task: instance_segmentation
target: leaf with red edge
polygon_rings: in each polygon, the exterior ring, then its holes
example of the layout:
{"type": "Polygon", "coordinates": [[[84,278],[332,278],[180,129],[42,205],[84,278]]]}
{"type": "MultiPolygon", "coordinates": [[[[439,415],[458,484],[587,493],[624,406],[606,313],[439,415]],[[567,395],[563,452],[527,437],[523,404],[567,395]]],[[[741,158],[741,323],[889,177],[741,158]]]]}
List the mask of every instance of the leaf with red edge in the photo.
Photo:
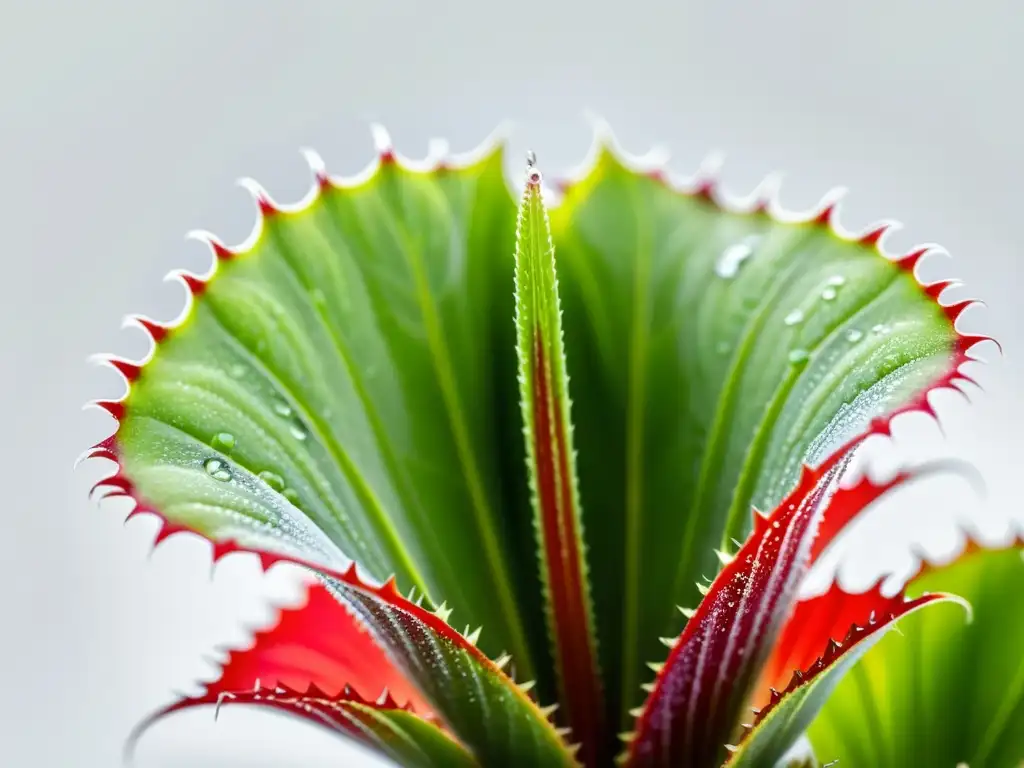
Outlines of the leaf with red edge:
{"type": "Polygon", "coordinates": [[[689,765],[712,765],[721,760],[747,694],[795,601],[798,585],[806,571],[811,546],[822,511],[846,463],[839,454],[818,471],[806,469],[798,487],[771,518],[758,518],[753,534],[716,578],[680,636],[670,640],[671,650],[659,669],[649,696],[637,713],[638,719],[626,753],[626,764],[633,767],[689,765]]]}
{"type": "MultiPolygon", "coordinates": [[[[384,651],[347,608],[333,596],[322,583],[313,583],[308,587],[305,601],[301,605],[283,609],[274,624],[255,632],[251,644],[245,648],[228,650],[216,680],[204,684],[204,695],[193,701],[215,700],[224,693],[250,690],[261,685],[273,689],[282,686],[298,691],[313,685],[326,695],[334,695],[349,687],[373,699],[386,691],[396,700],[411,707],[421,715],[429,713],[429,708],[418,691],[392,663],[384,651]]],[[[176,704],[163,712],[177,711],[181,706],[176,704]]]]}
{"type": "Polygon", "coordinates": [[[554,244],[541,192],[541,175],[531,154],[517,223],[515,256],[516,320],[521,404],[535,524],[539,547],[540,574],[545,594],[548,629],[564,720],[581,746],[580,759],[587,766],[597,765],[600,753],[614,743],[604,725],[607,720],[597,654],[592,605],[579,502],[568,377],[566,370],[554,244]]]}
{"type": "Polygon", "coordinates": [[[470,767],[479,765],[469,752],[434,723],[424,719],[409,709],[402,707],[387,693],[374,700],[365,699],[353,689],[347,687],[335,695],[329,695],[314,685],[300,691],[283,685],[257,687],[206,695],[184,700],[168,709],[167,713],[205,705],[225,706],[248,705],[266,708],[292,715],[354,740],[410,768],[427,768],[470,767]]]}
{"type": "MultiPolygon", "coordinates": [[[[942,602],[958,602],[967,610],[968,605],[957,596],[937,593],[906,600],[903,592],[893,597],[885,597],[876,588],[863,595],[850,595],[837,587],[817,600],[806,601],[803,612],[797,611],[790,626],[795,633],[806,626],[809,636],[829,638],[819,648],[817,658],[809,665],[791,667],[788,684],[780,684],[781,690],[772,687],[749,727],[743,727],[738,746],[732,752],[727,764],[736,768],[755,768],[775,764],[801,736],[842,678],[862,656],[905,616],[928,606],[942,602]],[[841,630],[835,629],[852,616],[858,616],[841,630]]],[[[780,680],[777,670],[773,670],[773,682],[780,680]]]]}
{"type": "MultiPolygon", "coordinates": [[[[493,662],[474,645],[480,631],[460,633],[447,622],[452,611],[443,605],[432,612],[400,595],[393,579],[376,586],[360,577],[354,564],[343,571],[304,558],[227,541],[213,542],[214,560],[236,552],[256,554],[264,570],[280,562],[307,567],[323,579],[326,589],[345,605],[385,652],[393,665],[414,685],[439,721],[484,764],[500,764],[503,759],[550,766],[576,766],[575,749],[565,742],[566,733],[548,721],[555,706],[540,707],[528,694],[534,681],[517,682],[505,671],[512,659],[506,654],[493,662]]],[[[170,534],[191,532],[177,527],[170,534]]]]}
{"type": "MultiPolygon", "coordinates": [[[[140,323],[157,345],[145,364],[109,361],[131,384],[126,398],[100,404],[121,422],[117,434],[90,451],[120,465],[100,486],[139,501],[139,511],[157,511],[166,523],[159,536],[192,529],[214,540],[219,555],[236,543],[338,573],[354,557],[377,582],[394,575],[404,591],[413,585],[431,606],[446,597],[473,626],[484,625],[488,655],[506,648],[548,690],[557,676],[544,651],[543,602],[535,588],[537,561],[529,536],[525,470],[514,379],[511,275],[515,205],[502,177],[500,150],[466,163],[429,162],[414,169],[387,146],[362,177],[335,182],[316,164],[316,186],[307,200],[286,210],[253,184],[260,222],[248,244],[228,249],[209,236],[216,263],[208,276],[178,274],[192,298],[179,324],[140,323]]],[[[602,566],[591,573],[594,633],[608,713],[622,717],[639,699],[643,664],[659,652],[656,637],[679,632],[674,604],[693,605],[696,578],[717,568],[712,549],[748,535],[750,505],[776,510],[807,465],[820,468],[867,434],[885,434],[895,413],[930,409],[929,392],[961,381],[969,349],[986,337],[959,333],[954,323],[970,302],[939,303],[946,281],[923,286],[913,273],[926,248],[889,260],[879,249],[885,226],[855,236],[837,229],[832,199],[808,216],[792,216],[761,195],[746,207],[726,201],[708,176],[681,187],[661,168],[647,168],[626,159],[609,135],[598,133],[588,168],[549,213],[557,252],[568,374],[587,385],[575,390],[572,417],[579,445],[580,531],[586,524],[588,558],[602,566]]],[[[380,625],[376,636],[397,641],[380,625]]]]}
{"type": "Polygon", "coordinates": [[[937,560],[926,555],[920,571],[910,579],[905,591],[913,596],[936,591],[954,592],[971,603],[971,621],[955,611],[927,610],[900,622],[900,633],[883,638],[835,689],[807,732],[816,754],[823,761],[838,760],[840,765],[892,768],[967,764],[973,768],[1016,768],[1024,758],[1024,542],[1024,530],[1018,521],[1010,541],[983,543],[968,531],[966,547],[956,557],[937,560]]]}

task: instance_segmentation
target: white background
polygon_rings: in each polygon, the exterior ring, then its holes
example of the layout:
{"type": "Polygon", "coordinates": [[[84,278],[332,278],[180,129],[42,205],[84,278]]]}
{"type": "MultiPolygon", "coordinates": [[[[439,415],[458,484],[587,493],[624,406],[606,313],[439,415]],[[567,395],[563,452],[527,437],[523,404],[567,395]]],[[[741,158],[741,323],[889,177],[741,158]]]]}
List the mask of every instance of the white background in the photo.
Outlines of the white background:
{"type": "MultiPolygon", "coordinates": [[[[75,455],[109,431],[109,418],[79,408],[89,398],[120,395],[117,378],[84,362],[91,352],[145,353],[142,334],[117,329],[128,311],[172,319],[184,300],[179,286],[160,280],[173,267],[206,270],[209,254],[181,237],[198,226],[239,241],[253,224],[252,201],[232,182],[243,174],[256,177],[280,200],[297,200],[310,181],[298,147],[315,146],[337,173],[352,173],[370,158],[369,119],[384,121],[404,154],[422,156],[430,136],[447,136],[455,150],[470,149],[504,118],[517,120],[512,157],[533,146],[550,176],[581,159],[590,138],[582,110],[592,108],[609,119],[624,144],[637,152],[662,141],[673,150],[673,167],[688,172],[712,148],[726,151],[726,187],[745,193],[769,170],[786,171],[782,200],[803,209],[836,183],[852,188],[841,218],[850,229],[893,216],[907,225],[888,242],[894,251],[937,240],[954,255],[926,263],[927,276],[957,276],[990,307],[969,312],[965,325],[995,333],[1005,344],[1007,359],[980,372],[987,391],[969,408],[959,397],[939,397],[947,438],[924,419],[909,417],[889,458],[958,454],[981,466],[992,490],[984,503],[937,483],[889,505],[857,532],[862,574],[899,566],[910,521],[926,519],[925,539],[937,551],[956,545],[949,514],[1020,515],[1022,339],[1020,179],[1024,157],[1020,87],[1024,9],[1018,0],[975,2],[893,0],[736,2],[529,3],[170,0],[0,0],[0,208],[2,212],[0,454],[7,493],[0,539],[2,696],[0,700],[0,763],[13,766],[116,766],[127,730],[145,713],[212,668],[200,659],[216,643],[244,639],[242,624],[266,618],[266,600],[291,596],[285,572],[263,579],[246,559],[228,560],[210,580],[206,545],[174,540],[149,557],[150,523],[121,524],[122,508],[88,503],[85,491],[104,468],[93,462],[72,474],[75,455]],[[883,522],[898,533],[879,535],[883,522]]],[[[215,727],[209,710],[188,714],[157,728],[141,745],[138,765],[356,765],[363,758],[316,729],[255,713],[228,710],[215,727]]]]}

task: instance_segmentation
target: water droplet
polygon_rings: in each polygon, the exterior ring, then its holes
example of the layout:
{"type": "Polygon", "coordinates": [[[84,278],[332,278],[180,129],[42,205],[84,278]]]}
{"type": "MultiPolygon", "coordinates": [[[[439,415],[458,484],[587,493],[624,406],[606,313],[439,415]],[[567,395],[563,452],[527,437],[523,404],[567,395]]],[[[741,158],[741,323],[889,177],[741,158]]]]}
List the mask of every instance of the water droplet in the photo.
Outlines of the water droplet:
{"type": "Polygon", "coordinates": [[[837,290],[833,287],[828,287],[823,290],[821,294],[821,298],[826,301],[830,301],[834,300],[837,296],[837,290]]]}
{"type": "Polygon", "coordinates": [[[856,343],[860,341],[864,336],[863,332],[857,329],[852,329],[846,332],[846,339],[852,343],[856,343]]]}
{"type": "Polygon", "coordinates": [[[246,369],[244,365],[240,364],[233,364],[229,369],[229,374],[232,378],[239,379],[243,377],[246,373],[246,369]]]}
{"type": "Polygon", "coordinates": [[[306,430],[299,424],[292,423],[289,428],[289,431],[293,438],[297,440],[305,440],[308,434],[306,430]]]}
{"type": "Polygon", "coordinates": [[[300,507],[300,498],[298,493],[291,487],[283,489],[282,494],[293,506],[300,507]]]}
{"type": "Polygon", "coordinates": [[[828,279],[827,283],[829,286],[840,287],[845,285],[846,281],[845,277],[841,275],[833,275],[828,279]]]}
{"type": "Polygon", "coordinates": [[[226,462],[216,457],[211,457],[204,462],[204,466],[206,473],[215,479],[224,482],[232,480],[232,474],[226,462]]]}
{"type": "Polygon", "coordinates": [[[809,354],[807,350],[803,349],[795,349],[789,352],[788,358],[790,362],[795,365],[806,363],[809,358],[809,354]]]}
{"type": "Polygon", "coordinates": [[[871,330],[876,334],[885,334],[891,331],[889,326],[885,324],[875,324],[871,330]]]}
{"type": "Polygon", "coordinates": [[[282,401],[278,401],[274,403],[273,408],[274,412],[283,417],[291,416],[292,410],[288,404],[282,401]]]}
{"type": "Polygon", "coordinates": [[[279,475],[271,471],[266,470],[259,472],[258,476],[264,483],[274,490],[279,492],[283,491],[285,486],[283,478],[279,475]]]}
{"type": "Polygon", "coordinates": [[[224,453],[230,452],[233,448],[236,441],[233,434],[226,432],[219,432],[212,439],[211,444],[214,449],[224,453]]]}
{"type": "Polygon", "coordinates": [[[793,326],[803,321],[805,317],[803,310],[798,308],[790,312],[784,319],[784,324],[788,326],[793,326]]]}
{"type": "Polygon", "coordinates": [[[738,243],[731,245],[724,250],[717,261],[715,267],[716,274],[723,279],[730,279],[736,276],[744,262],[752,255],[758,238],[749,237],[738,243]]]}

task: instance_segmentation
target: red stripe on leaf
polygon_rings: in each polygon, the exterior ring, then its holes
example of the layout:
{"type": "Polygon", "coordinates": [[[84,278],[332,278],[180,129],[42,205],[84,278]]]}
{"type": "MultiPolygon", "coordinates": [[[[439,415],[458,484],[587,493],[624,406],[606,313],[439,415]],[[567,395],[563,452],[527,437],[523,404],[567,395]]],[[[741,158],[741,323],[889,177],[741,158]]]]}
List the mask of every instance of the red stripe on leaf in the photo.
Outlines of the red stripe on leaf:
{"type": "Polygon", "coordinates": [[[811,543],[829,489],[855,442],[834,453],[817,471],[804,466],[799,484],[770,517],[757,517],[754,533],[721,571],[670,652],[641,711],[628,754],[629,766],[709,765],[721,757],[748,692],[795,599],[797,586],[807,567],[811,543]]]}
{"type": "Polygon", "coordinates": [[[551,604],[551,630],[555,638],[556,664],[559,670],[560,699],[565,703],[568,724],[575,740],[581,743],[579,758],[586,765],[595,765],[603,736],[603,698],[596,672],[596,656],[590,640],[590,622],[586,603],[584,579],[581,569],[582,555],[579,545],[572,480],[571,460],[567,449],[565,418],[554,397],[549,376],[551,372],[539,331],[533,344],[533,441],[537,492],[543,537],[544,561],[551,604]]]}

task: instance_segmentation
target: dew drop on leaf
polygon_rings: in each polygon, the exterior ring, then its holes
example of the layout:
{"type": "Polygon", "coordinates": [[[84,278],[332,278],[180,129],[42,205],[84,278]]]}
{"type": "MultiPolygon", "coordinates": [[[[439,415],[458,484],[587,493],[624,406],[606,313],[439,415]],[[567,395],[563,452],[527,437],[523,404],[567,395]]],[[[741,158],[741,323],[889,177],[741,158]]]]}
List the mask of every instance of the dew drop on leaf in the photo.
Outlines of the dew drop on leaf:
{"type": "Polygon", "coordinates": [[[805,316],[803,310],[798,308],[790,312],[784,319],[784,324],[788,326],[793,326],[803,321],[805,316]]]}
{"type": "Polygon", "coordinates": [[[210,457],[204,463],[204,468],[208,475],[219,481],[226,482],[232,480],[232,474],[225,461],[215,457],[210,457]]]}
{"type": "Polygon", "coordinates": [[[757,238],[749,237],[738,243],[729,246],[723,251],[716,262],[715,271],[720,278],[730,279],[736,276],[744,262],[754,253],[757,238]]]}
{"type": "Polygon", "coordinates": [[[809,354],[807,350],[800,348],[789,351],[788,360],[795,365],[805,364],[809,358],[809,354]]]}
{"type": "Polygon", "coordinates": [[[864,336],[863,332],[857,329],[852,329],[846,332],[846,339],[852,343],[856,343],[860,341],[864,336]]]}
{"type": "Polygon", "coordinates": [[[229,369],[229,374],[232,378],[239,379],[243,377],[246,373],[246,369],[244,365],[240,364],[233,364],[229,369]]]}
{"type": "Polygon", "coordinates": [[[259,473],[258,476],[264,483],[274,490],[279,492],[283,491],[285,486],[283,478],[279,475],[271,471],[264,470],[259,473]]]}
{"type": "Polygon", "coordinates": [[[826,301],[830,301],[834,300],[837,296],[837,292],[835,288],[830,286],[824,289],[821,294],[821,298],[826,301]]]}
{"type": "Polygon", "coordinates": [[[889,333],[891,329],[888,325],[882,324],[876,324],[871,329],[874,333],[880,335],[889,333]]]}
{"type": "Polygon", "coordinates": [[[302,425],[293,422],[289,429],[291,436],[297,440],[305,440],[308,433],[302,425]]]}
{"type": "Polygon", "coordinates": [[[283,417],[291,416],[292,410],[288,404],[282,401],[278,401],[273,404],[273,409],[275,413],[283,417]]]}
{"type": "Polygon", "coordinates": [[[234,435],[228,432],[222,432],[215,434],[211,442],[213,448],[221,452],[230,452],[234,447],[236,441],[234,435]]]}
{"type": "Polygon", "coordinates": [[[846,282],[846,278],[841,275],[833,275],[828,279],[827,284],[833,287],[839,287],[843,286],[846,282]]]}

